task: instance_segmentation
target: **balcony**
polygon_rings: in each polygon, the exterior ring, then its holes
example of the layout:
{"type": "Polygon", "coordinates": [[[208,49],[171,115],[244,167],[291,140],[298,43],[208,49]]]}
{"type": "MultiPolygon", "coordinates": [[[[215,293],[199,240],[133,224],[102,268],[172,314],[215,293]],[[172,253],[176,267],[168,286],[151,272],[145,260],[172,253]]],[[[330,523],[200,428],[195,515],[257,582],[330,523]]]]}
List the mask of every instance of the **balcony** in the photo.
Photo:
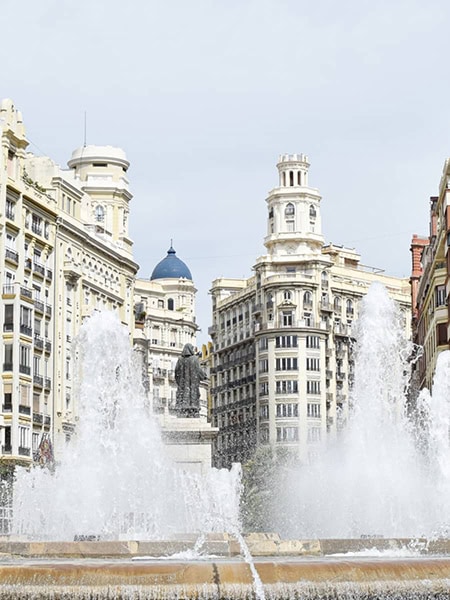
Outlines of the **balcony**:
{"type": "Polygon", "coordinates": [[[5,454],[11,454],[12,452],[12,448],[11,444],[4,444],[6,445],[2,445],[2,453],[5,454]]]}
{"type": "Polygon", "coordinates": [[[35,310],[43,314],[45,310],[45,306],[43,302],[41,300],[35,299],[34,302],[35,310]]]}
{"type": "Polygon", "coordinates": [[[31,407],[29,406],[19,404],[19,408],[18,406],[19,412],[20,414],[29,415],[31,414],[31,407]]]}
{"type": "Polygon", "coordinates": [[[43,386],[43,377],[37,374],[34,374],[33,377],[33,381],[34,385],[35,385],[42,388],[43,386]]]}
{"type": "Polygon", "coordinates": [[[343,382],[345,379],[346,378],[346,374],[342,372],[337,372],[336,374],[336,378],[337,382],[343,382]]]}
{"type": "Polygon", "coordinates": [[[6,332],[13,332],[14,330],[14,326],[13,322],[5,322],[3,327],[3,331],[6,332]]]}
{"type": "Polygon", "coordinates": [[[46,305],[46,314],[51,317],[52,313],[52,307],[50,305],[46,305]]]}
{"type": "Polygon", "coordinates": [[[333,307],[331,303],[327,301],[321,301],[320,304],[320,310],[326,312],[333,312],[333,307]]]}
{"type": "Polygon", "coordinates": [[[45,275],[46,271],[44,266],[38,262],[36,261],[34,261],[33,266],[33,270],[36,274],[37,273],[43,277],[45,277],[45,275]]]}
{"type": "Polygon", "coordinates": [[[28,325],[24,324],[20,324],[20,333],[29,337],[32,337],[32,327],[28,325]]]}
{"type": "Polygon", "coordinates": [[[47,377],[45,377],[44,380],[44,389],[46,390],[50,390],[51,388],[51,379],[47,377]]]}
{"type": "Polygon", "coordinates": [[[40,335],[36,334],[34,336],[34,344],[35,348],[42,349],[43,349],[44,345],[44,341],[42,337],[40,335]]]}
{"type": "Polygon", "coordinates": [[[12,404],[10,403],[4,403],[2,406],[2,411],[5,412],[12,412],[12,404]]]}
{"type": "Polygon", "coordinates": [[[4,363],[3,364],[3,371],[12,371],[13,369],[13,363],[11,362],[6,362],[4,363]]]}
{"type": "Polygon", "coordinates": [[[53,273],[51,269],[46,269],[46,279],[51,280],[52,280],[53,276],[53,273]]]}
{"type": "Polygon", "coordinates": [[[42,424],[44,419],[43,418],[43,414],[38,412],[34,412],[33,415],[33,423],[38,424],[42,424]]]}
{"type": "Polygon", "coordinates": [[[44,425],[48,425],[49,426],[51,422],[51,417],[47,415],[45,415],[44,418],[44,425]]]}
{"type": "Polygon", "coordinates": [[[25,269],[31,271],[32,266],[32,262],[30,258],[26,258],[25,263],[25,269]]]}
{"type": "Polygon", "coordinates": [[[46,340],[45,343],[45,352],[50,353],[51,351],[51,346],[52,346],[50,341],[46,340]]]}
{"type": "Polygon", "coordinates": [[[19,260],[19,257],[18,252],[12,249],[6,247],[5,252],[5,256],[6,260],[8,260],[16,264],[18,264],[19,260]]]}
{"type": "Polygon", "coordinates": [[[31,450],[32,449],[20,446],[19,445],[18,451],[19,455],[24,456],[30,456],[31,454],[31,450]]]}
{"type": "Polygon", "coordinates": [[[20,289],[20,293],[24,298],[32,300],[32,290],[29,289],[23,286],[21,286],[20,289]]]}
{"type": "Polygon", "coordinates": [[[259,314],[262,312],[263,308],[263,307],[262,303],[258,303],[252,306],[252,313],[255,314],[259,314]]]}
{"type": "Polygon", "coordinates": [[[30,366],[20,364],[19,367],[19,372],[26,375],[30,375],[31,374],[31,370],[30,366]]]}
{"type": "Polygon", "coordinates": [[[14,284],[4,284],[3,287],[2,294],[4,295],[11,296],[15,296],[15,288],[14,284]]]}

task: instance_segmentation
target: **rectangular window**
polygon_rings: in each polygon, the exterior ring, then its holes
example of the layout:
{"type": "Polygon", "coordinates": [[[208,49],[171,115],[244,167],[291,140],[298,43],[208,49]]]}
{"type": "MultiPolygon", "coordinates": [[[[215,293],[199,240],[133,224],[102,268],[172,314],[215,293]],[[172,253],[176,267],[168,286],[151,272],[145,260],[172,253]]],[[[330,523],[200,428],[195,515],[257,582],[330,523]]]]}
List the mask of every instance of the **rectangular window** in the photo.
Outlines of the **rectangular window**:
{"type": "Polygon", "coordinates": [[[320,360],[317,358],[307,358],[306,361],[306,369],[309,371],[320,371],[320,360]]]}
{"type": "Polygon", "coordinates": [[[6,371],[12,371],[13,367],[13,345],[11,344],[5,344],[4,347],[4,359],[3,370],[6,371]]]}
{"type": "Polygon", "coordinates": [[[3,330],[6,332],[12,332],[14,328],[14,324],[13,320],[14,314],[14,306],[11,304],[6,304],[4,308],[4,325],[3,330]]]}
{"type": "Polygon", "coordinates": [[[10,453],[11,451],[11,427],[7,425],[4,429],[4,451],[10,453]]]}
{"type": "Polygon", "coordinates": [[[29,444],[28,440],[29,436],[29,430],[28,428],[23,426],[19,426],[19,446],[22,448],[29,448],[29,444]]]}
{"type": "Polygon", "coordinates": [[[263,373],[268,372],[268,359],[263,359],[259,360],[259,373],[263,373]]]}
{"type": "Polygon", "coordinates": [[[260,418],[264,419],[268,419],[269,417],[269,406],[267,405],[261,405],[260,408],[260,418]]]}
{"type": "Polygon", "coordinates": [[[20,388],[20,404],[24,406],[30,406],[30,386],[26,385],[21,385],[20,388]]]}
{"type": "Polygon", "coordinates": [[[307,337],[306,335],[306,347],[310,349],[314,348],[315,349],[321,348],[320,347],[320,338],[317,336],[308,335],[307,337]]]}
{"type": "Polygon", "coordinates": [[[299,437],[298,432],[298,427],[277,427],[277,442],[289,442],[298,441],[299,437]]]}
{"type": "Polygon", "coordinates": [[[34,213],[32,216],[32,226],[31,228],[33,232],[39,235],[42,235],[42,219],[36,215],[34,213]]]}
{"type": "Polygon", "coordinates": [[[320,394],[320,381],[313,380],[309,380],[308,382],[307,380],[307,393],[310,394],[320,394]]]}
{"type": "Polygon", "coordinates": [[[8,412],[12,411],[12,385],[10,384],[4,384],[3,408],[3,411],[8,411],[8,412]]]}
{"type": "Polygon", "coordinates": [[[298,417],[298,403],[284,403],[282,404],[276,404],[276,416],[279,418],[283,418],[298,417]]]}
{"type": "Polygon", "coordinates": [[[268,395],[269,391],[269,383],[267,382],[261,382],[259,385],[259,394],[262,395],[268,395]]]}
{"type": "Polygon", "coordinates": [[[289,336],[278,336],[274,339],[276,339],[276,348],[286,348],[297,347],[298,345],[298,339],[297,335],[293,335],[289,336]]]}
{"type": "Polygon", "coordinates": [[[285,358],[277,358],[276,361],[276,371],[297,370],[298,368],[298,359],[293,357],[287,357],[285,358]]]}
{"type": "Polygon", "coordinates": [[[268,338],[266,337],[261,337],[259,341],[259,350],[262,351],[267,350],[268,346],[268,338]]]}
{"type": "Polygon", "coordinates": [[[276,380],[276,394],[289,394],[298,392],[298,380],[276,380]]]}
{"type": "Polygon", "coordinates": [[[443,285],[437,285],[435,289],[435,302],[437,307],[440,306],[445,306],[446,304],[445,286],[443,285]]]}
{"type": "Polygon", "coordinates": [[[313,418],[320,418],[321,414],[321,405],[318,403],[308,403],[307,406],[307,416],[313,418]]]}
{"type": "Polygon", "coordinates": [[[282,314],[282,326],[285,327],[291,327],[293,324],[293,315],[292,311],[286,312],[285,310],[282,314]]]}
{"type": "Polygon", "coordinates": [[[9,198],[6,199],[6,204],[5,209],[6,217],[10,220],[14,220],[15,218],[15,202],[13,201],[9,198]]]}

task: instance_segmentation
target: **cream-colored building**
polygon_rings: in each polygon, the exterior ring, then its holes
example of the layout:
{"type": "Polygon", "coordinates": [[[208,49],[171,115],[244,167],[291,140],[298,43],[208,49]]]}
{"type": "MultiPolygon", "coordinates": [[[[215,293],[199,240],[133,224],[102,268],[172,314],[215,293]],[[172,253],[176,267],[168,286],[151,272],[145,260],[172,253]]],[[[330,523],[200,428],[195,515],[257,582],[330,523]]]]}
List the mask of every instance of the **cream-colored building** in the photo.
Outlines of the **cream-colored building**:
{"type": "Polygon", "coordinates": [[[137,328],[142,330],[148,349],[148,380],[149,396],[153,411],[157,414],[168,414],[175,406],[176,389],[175,376],[175,366],[185,344],[190,343],[195,346],[198,327],[195,321],[195,295],[196,291],[189,268],[176,254],[171,245],[166,255],[154,268],[149,279],[137,279],[135,286],[135,308],[137,328]]]}
{"type": "Polygon", "coordinates": [[[363,267],[355,250],[325,243],[322,232],[319,191],[309,185],[309,163],[306,155],[281,155],[278,165],[279,183],[267,197],[267,232],[264,242],[268,253],[257,259],[252,277],[248,279],[217,279],[212,283],[213,323],[209,330],[214,344],[213,363],[211,375],[212,424],[220,429],[214,448],[214,465],[228,468],[232,463],[246,461],[258,445],[266,445],[293,450],[306,462],[314,459],[319,444],[328,436],[335,436],[347,419],[349,391],[352,382],[354,365],[351,351],[352,325],[358,314],[359,302],[374,281],[382,282],[404,312],[406,328],[410,326],[410,288],[408,280],[389,277],[379,270],[363,267]]]}
{"type": "Polygon", "coordinates": [[[136,279],[135,288],[135,303],[136,325],[134,340],[135,350],[141,353],[145,381],[152,410],[158,417],[161,427],[163,439],[167,445],[169,455],[176,462],[192,472],[205,474],[211,466],[211,453],[212,441],[217,435],[217,429],[212,427],[207,418],[207,401],[208,379],[200,384],[200,418],[181,417],[175,410],[177,385],[175,378],[175,367],[185,344],[191,344],[195,347],[198,328],[195,316],[195,295],[196,291],[190,269],[177,255],[172,244],[165,257],[155,266],[149,279],[136,279]]]}
{"type": "Polygon", "coordinates": [[[0,258],[3,281],[1,311],[3,326],[2,410],[1,417],[2,456],[13,461],[30,462],[45,434],[52,440],[56,454],[76,428],[77,410],[73,398],[73,358],[72,341],[78,332],[84,317],[103,308],[116,311],[122,322],[132,330],[134,319],[134,281],[138,268],[132,257],[132,244],[128,234],[129,203],[132,197],[128,188],[127,170],[129,165],[123,150],[109,146],[86,146],[74,151],[66,169],[62,169],[48,157],[39,157],[27,152],[28,143],[21,115],[10,100],[3,100],[0,110],[0,129],[2,145],[0,160],[0,228],[0,258]]]}

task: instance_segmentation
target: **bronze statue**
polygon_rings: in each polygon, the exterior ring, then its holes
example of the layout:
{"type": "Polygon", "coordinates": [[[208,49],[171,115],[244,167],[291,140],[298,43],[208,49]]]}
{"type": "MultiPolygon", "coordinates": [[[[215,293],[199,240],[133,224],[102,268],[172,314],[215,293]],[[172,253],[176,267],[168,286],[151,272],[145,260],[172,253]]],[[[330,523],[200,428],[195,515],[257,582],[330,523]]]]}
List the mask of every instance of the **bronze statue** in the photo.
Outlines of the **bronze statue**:
{"type": "Polygon", "coordinates": [[[207,376],[200,366],[199,360],[195,353],[193,345],[189,343],[184,346],[175,368],[175,379],[177,384],[176,401],[175,409],[179,417],[183,417],[198,418],[200,414],[200,394],[199,387],[200,381],[205,380],[207,376]]]}

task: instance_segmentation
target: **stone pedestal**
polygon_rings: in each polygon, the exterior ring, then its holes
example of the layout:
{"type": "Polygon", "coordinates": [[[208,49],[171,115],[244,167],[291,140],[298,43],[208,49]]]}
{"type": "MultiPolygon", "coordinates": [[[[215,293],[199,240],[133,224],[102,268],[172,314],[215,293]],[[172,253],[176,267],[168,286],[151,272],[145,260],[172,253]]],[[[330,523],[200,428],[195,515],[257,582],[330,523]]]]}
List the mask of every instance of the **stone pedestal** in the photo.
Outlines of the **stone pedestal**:
{"type": "Polygon", "coordinates": [[[213,427],[204,417],[194,418],[178,417],[166,413],[160,417],[162,438],[166,446],[168,453],[172,460],[187,470],[204,476],[211,467],[212,443],[218,433],[218,428],[213,427]]]}

